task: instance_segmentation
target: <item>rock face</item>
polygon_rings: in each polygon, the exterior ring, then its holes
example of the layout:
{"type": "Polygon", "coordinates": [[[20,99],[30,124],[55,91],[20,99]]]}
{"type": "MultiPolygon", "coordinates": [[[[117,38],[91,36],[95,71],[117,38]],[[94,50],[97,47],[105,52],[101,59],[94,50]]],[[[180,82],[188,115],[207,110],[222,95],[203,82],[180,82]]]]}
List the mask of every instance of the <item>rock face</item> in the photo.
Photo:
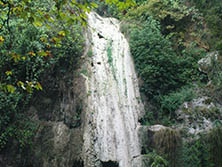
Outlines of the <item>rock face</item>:
{"type": "Polygon", "coordinates": [[[84,166],[85,167],[109,166],[110,165],[122,167],[139,167],[140,165],[139,157],[141,153],[137,131],[138,127],[138,121],[143,110],[143,106],[140,100],[140,96],[139,92],[138,83],[132,59],[129,50],[128,42],[120,31],[120,26],[118,20],[111,18],[102,18],[93,12],[88,15],[89,32],[88,41],[92,50],[92,54],[89,62],[88,75],[85,74],[88,97],[86,100],[87,107],[85,111],[86,114],[85,119],[84,144],[83,152],[84,166]]]}
{"type": "Polygon", "coordinates": [[[188,132],[188,134],[194,135],[196,136],[201,133],[206,132],[213,128],[213,122],[218,119],[221,119],[221,106],[218,104],[214,104],[210,98],[205,96],[193,100],[189,102],[185,102],[176,112],[177,118],[178,123],[176,128],[181,129],[182,129],[188,132]]]}
{"type": "Polygon", "coordinates": [[[48,123],[44,123],[41,127],[42,128],[36,136],[35,144],[33,150],[34,150],[33,157],[29,157],[32,161],[33,166],[50,167],[70,167],[75,166],[75,163],[80,164],[79,167],[81,167],[81,161],[80,157],[82,148],[82,138],[80,129],[70,129],[62,122],[58,122],[54,123],[50,122],[46,122],[48,123]]]}

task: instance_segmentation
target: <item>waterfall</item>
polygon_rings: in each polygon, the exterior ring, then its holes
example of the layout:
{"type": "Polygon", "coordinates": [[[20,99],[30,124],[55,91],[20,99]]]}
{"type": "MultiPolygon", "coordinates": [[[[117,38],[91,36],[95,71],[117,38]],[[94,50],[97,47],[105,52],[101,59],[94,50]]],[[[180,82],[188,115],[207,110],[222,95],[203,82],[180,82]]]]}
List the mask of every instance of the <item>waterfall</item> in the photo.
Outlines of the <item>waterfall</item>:
{"type": "Polygon", "coordinates": [[[125,37],[120,31],[120,22],[113,18],[103,18],[94,12],[91,12],[88,16],[88,27],[89,31],[87,39],[90,46],[91,47],[88,62],[88,73],[83,75],[86,79],[87,94],[86,105],[87,103],[85,120],[86,119],[84,135],[84,146],[83,150],[85,167],[96,167],[111,162],[118,164],[119,167],[140,167],[140,162],[139,157],[141,153],[137,131],[139,126],[138,120],[143,109],[139,92],[138,81],[134,68],[133,61],[131,57],[128,43],[125,37]]]}

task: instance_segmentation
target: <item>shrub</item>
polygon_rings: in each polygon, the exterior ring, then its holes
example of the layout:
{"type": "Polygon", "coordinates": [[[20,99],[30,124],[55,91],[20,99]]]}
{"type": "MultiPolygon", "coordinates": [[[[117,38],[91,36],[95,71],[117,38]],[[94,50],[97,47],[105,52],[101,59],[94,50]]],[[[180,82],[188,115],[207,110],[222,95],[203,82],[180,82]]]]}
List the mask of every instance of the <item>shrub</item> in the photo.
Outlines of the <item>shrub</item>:
{"type": "Polygon", "coordinates": [[[210,157],[209,152],[209,146],[204,138],[201,137],[200,139],[194,140],[191,142],[185,142],[183,146],[183,164],[181,165],[188,167],[212,167],[212,163],[209,160],[210,157]]]}
{"type": "Polygon", "coordinates": [[[143,80],[143,85],[142,89],[148,97],[153,97],[154,95],[165,94],[169,92],[178,88],[186,82],[181,77],[180,73],[182,73],[182,67],[180,67],[180,60],[172,49],[170,41],[166,39],[162,36],[158,22],[150,18],[149,18],[146,24],[138,28],[132,29],[130,35],[130,46],[132,55],[134,58],[137,70],[139,75],[143,80]]]}
{"type": "Polygon", "coordinates": [[[182,88],[181,89],[176,91],[160,97],[162,99],[158,100],[160,101],[160,105],[161,113],[162,114],[166,116],[167,114],[171,119],[175,118],[175,112],[183,103],[187,101],[191,101],[195,96],[194,91],[193,93],[193,89],[187,86],[182,88]]]}
{"type": "Polygon", "coordinates": [[[154,151],[145,155],[145,159],[143,161],[143,165],[149,167],[147,166],[154,167],[168,167],[168,163],[166,159],[163,158],[163,157],[159,155],[154,151]]]}
{"type": "MultiPolygon", "coordinates": [[[[205,50],[197,48],[196,46],[191,45],[183,50],[179,51],[174,48],[169,38],[165,36],[161,33],[161,25],[159,21],[153,19],[153,17],[148,16],[144,19],[145,18],[135,20],[134,19],[128,20],[128,25],[121,26],[123,31],[130,36],[130,46],[131,52],[135,62],[135,64],[138,74],[142,81],[141,84],[141,91],[148,97],[148,101],[153,103],[155,106],[155,111],[146,111],[149,112],[156,112],[152,114],[155,120],[165,119],[166,124],[170,123],[168,119],[173,119],[174,115],[174,111],[188,98],[186,93],[183,98],[184,91],[180,93],[174,93],[178,91],[180,92],[182,87],[189,84],[194,81],[201,81],[206,80],[206,76],[200,73],[198,69],[198,60],[205,55],[205,50]]],[[[139,18],[141,16],[138,14],[139,18]]]]}
{"type": "Polygon", "coordinates": [[[203,0],[192,0],[191,2],[202,12],[208,28],[209,28],[211,33],[211,37],[209,41],[208,41],[213,49],[221,50],[221,44],[220,44],[222,41],[221,42],[222,32],[222,16],[221,12],[222,8],[222,1],[218,0],[213,0],[209,1],[203,0]]]}
{"type": "Polygon", "coordinates": [[[174,51],[171,46],[171,42],[161,34],[160,29],[159,23],[151,18],[150,17],[144,25],[132,28],[130,34],[130,46],[132,55],[134,59],[137,71],[143,82],[141,90],[150,98],[153,99],[157,95],[165,95],[180,88],[188,83],[192,81],[193,77],[190,77],[198,70],[196,65],[198,60],[187,54],[183,56],[178,56],[174,51]]]}

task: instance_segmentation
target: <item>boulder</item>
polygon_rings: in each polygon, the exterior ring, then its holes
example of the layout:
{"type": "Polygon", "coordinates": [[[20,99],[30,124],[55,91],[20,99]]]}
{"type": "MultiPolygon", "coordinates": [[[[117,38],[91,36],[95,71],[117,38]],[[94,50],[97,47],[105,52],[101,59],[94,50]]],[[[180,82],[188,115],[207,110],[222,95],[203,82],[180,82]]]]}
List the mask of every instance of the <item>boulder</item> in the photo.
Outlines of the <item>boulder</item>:
{"type": "Polygon", "coordinates": [[[207,74],[209,72],[210,68],[212,65],[213,61],[218,61],[218,55],[219,57],[218,53],[219,54],[217,51],[213,51],[215,52],[212,52],[206,55],[207,56],[203,58],[198,61],[199,66],[199,70],[207,74]]]}

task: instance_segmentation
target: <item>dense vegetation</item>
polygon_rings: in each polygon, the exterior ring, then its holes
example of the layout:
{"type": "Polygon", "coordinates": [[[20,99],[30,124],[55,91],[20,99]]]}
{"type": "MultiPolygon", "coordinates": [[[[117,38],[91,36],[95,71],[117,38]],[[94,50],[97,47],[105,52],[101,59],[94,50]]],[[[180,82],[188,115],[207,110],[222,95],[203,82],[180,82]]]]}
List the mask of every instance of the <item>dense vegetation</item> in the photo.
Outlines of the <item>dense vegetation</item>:
{"type": "MultiPolygon", "coordinates": [[[[26,147],[28,148],[31,141],[31,138],[35,131],[36,125],[29,121],[27,117],[25,116],[32,98],[35,94],[37,90],[42,91],[48,90],[50,88],[50,84],[45,85],[44,82],[46,83],[50,81],[51,85],[56,85],[57,81],[55,77],[51,82],[49,75],[59,77],[62,77],[64,73],[70,71],[74,66],[83,49],[83,39],[80,38],[80,30],[78,25],[72,28],[73,34],[68,36],[62,36],[58,37],[59,42],[57,43],[50,41],[50,35],[52,38],[55,33],[52,31],[48,32],[43,28],[37,28],[31,24],[17,21],[19,20],[14,20],[10,21],[15,25],[11,29],[13,32],[13,36],[9,35],[5,35],[3,30],[2,35],[4,35],[5,41],[1,46],[1,60],[0,64],[1,74],[1,89],[0,100],[1,98],[0,109],[1,113],[0,130],[1,134],[0,139],[0,148],[2,150],[14,140],[18,141],[20,148],[26,147]],[[8,52],[9,48],[11,48],[9,54],[8,52]],[[11,38],[12,42],[8,39],[11,38]],[[59,44],[60,46],[55,46],[59,44]]],[[[51,87],[52,92],[53,87],[51,87]]]]}
{"type": "MultiPolygon", "coordinates": [[[[218,1],[213,1],[209,2],[204,0],[183,1],[183,0],[150,0],[146,1],[141,1],[137,2],[137,6],[131,9],[125,14],[119,14],[118,17],[123,19],[124,23],[121,30],[129,37],[131,52],[135,62],[137,71],[141,81],[141,93],[145,95],[144,102],[147,104],[146,109],[146,114],[142,121],[143,124],[150,125],[155,124],[172,125],[176,123],[176,117],[175,112],[185,101],[189,101],[198,96],[205,95],[210,96],[214,102],[221,103],[221,63],[219,57],[219,61],[213,61],[212,67],[209,67],[207,75],[198,69],[198,61],[208,53],[217,49],[220,53],[221,35],[220,27],[221,17],[221,8],[222,2],[218,1]],[[198,89],[202,89],[197,95],[195,85],[198,85],[198,89]],[[210,88],[203,85],[210,84],[210,88]]],[[[220,124],[208,134],[204,134],[208,137],[201,136],[198,140],[194,139],[192,142],[184,142],[183,146],[175,146],[177,139],[173,136],[178,136],[177,132],[167,133],[163,133],[161,138],[156,138],[156,142],[160,141],[164,138],[163,143],[159,143],[157,147],[147,151],[148,155],[153,152],[153,156],[157,153],[168,161],[168,166],[191,166],[195,167],[214,166],[221,166],[222,164],[219,159],[221,153],[219,153],[222,148],[221,142],[221,126],[220,124]],[[170,143],[173,139],[174,143],[170,143]]],[[[158,163],[153,160],[153,166],[164,166],[163,160],[158,163]]]]}
{"type": "MultiPolygon", "coordinates": [[[[154,119],[159,121],[164,124],[173,123],[175,109],[176,110],[184,101],[191,100],[193,96],[191,82],[202,82],[206,81],[206,76],[198,70],[198,66],[197,62],[206,54],[206,50],[205,45],[200,42],[199,41],[204,30],[199,30],[198,27],[201,23],[201,19],[194,7],[189,9],[181,1],[172,1],[164,0],[166,1],[150,0],[151,1],[144,2],[134,9],[129,10],[124,19],[128,24],[122,27],[123,31],[130,36],[130,46],[132,55],[133,55],[138,73],[142,80],[141,92],[145,94],[148,101],[152,103],[156,109],[152,111],[154,119]],[[194,37],[190,37],[190,27],[198,26],[191,32],[194,34],[196,33],[197,39],[193,40],[194,37]],[[194,22],[199,21],[197,26],[194,22]]],[[[150,111],[147,118],[151,118],[150,111]]],[[[152,119],[148,121],[152,124],[152,119]]]]}

